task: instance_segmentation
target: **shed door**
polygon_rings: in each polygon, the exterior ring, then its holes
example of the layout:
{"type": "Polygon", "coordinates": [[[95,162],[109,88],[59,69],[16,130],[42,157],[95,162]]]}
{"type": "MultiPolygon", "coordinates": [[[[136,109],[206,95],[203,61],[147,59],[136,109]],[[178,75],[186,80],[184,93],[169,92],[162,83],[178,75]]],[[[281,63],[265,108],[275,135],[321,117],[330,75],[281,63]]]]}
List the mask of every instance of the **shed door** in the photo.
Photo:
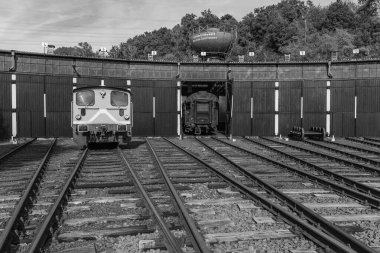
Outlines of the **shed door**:
{"type": "Polygon", "coordinates": [[[155,116],[154,121],[155,125],[155,129],[154,136],[177,136],[177,89],[175,80],[160,80],[155,82],[154,92],[155,110],[155,116]]]}
{"type": "Polygon", "coordinates": [[[131,83],[132,98],[133,104],[133,136],[154,136],[155,129],[154,129],[153,106],[154,82],[153,80],[132,80],[131,83]]]}

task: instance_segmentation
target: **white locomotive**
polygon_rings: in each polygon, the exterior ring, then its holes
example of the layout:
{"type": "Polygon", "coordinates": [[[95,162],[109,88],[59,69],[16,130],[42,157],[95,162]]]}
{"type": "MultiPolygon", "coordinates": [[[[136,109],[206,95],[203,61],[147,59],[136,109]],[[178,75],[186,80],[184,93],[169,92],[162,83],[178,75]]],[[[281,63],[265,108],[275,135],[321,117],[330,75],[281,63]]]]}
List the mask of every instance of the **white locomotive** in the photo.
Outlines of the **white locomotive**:
{"type": "Polygon", "coordinates": [[[88,87],[78,88],[73,91],[72,114],[72,120],[73,138],[76,143],[81,146],[85,146],[90,143],[111,142],[125,144],[131,141],[133,120],[132,116],[133,110],[133,104],[131,100],[131,92],[126,89],[101,86],[88,87]]]}

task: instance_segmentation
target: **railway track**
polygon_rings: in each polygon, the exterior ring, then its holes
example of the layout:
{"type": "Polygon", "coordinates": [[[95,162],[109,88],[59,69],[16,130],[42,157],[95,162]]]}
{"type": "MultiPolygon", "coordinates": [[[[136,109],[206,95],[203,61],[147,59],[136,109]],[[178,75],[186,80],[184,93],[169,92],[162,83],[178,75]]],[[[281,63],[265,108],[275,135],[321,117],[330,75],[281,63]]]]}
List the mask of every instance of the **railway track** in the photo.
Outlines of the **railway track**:
{"type": "Polygon", "coordinates": [[[344,155],[345,157],[354,159],[354,165],[359,164],[363,162],[367,165],[375,165],[375,172],[380,172],[380,169],[376,168],[380,166],[380,149],[369,147],[367,145],[354,143],[348,140],[342,139],[337,138],[335,142],[330,142],[324,141],[324,142],[309,140],[305,140],[306,143],[312,145],[320,150],[325,151],[323,150],[328,150],[330,154],[333,153],[344,155]]]}
{"type": "Polygon", "coordinates": [[[0,179],[0,205],[1,237],[0,252],[57,252],[61,253],[80,252],[148,252],[153,251],[176,252],[252,252],[259,250],[270,252],[318,252],[322,251],[343,252],[374,252],[380,237],[378,221],[380,217],[378,210],[380,200],[375,196],[349,188],[341,182],[331,182],[331,176],[307,168],[308,176],[292,158],[279,156],[276,152],[247,140],[237,140],[242,149],[227,145],[229,141],[205,138],[181,141],[174,139],[155,138],[136,143],[129,149],[99,149],[79,151],[70,140],[40,140],[29,143],[6,155],[0,162],[0,173],[9,174],[12,179],[4,178],[0,179]]]}
{"type": "Polygon", "coordinates": [[[50,252],[95,252],[114,251],[143,252],[151,250],[160,250],[172,252],[209,252],[201,249],[195,238],[196,230],[184,237],[182,225],[172,221],[183,215],[181,211],[175,208],[168,212],[160,209],[161,201],[165,201],[164,206],[168,205],[173,199],[168,195],[158,194],[159,188],[156,187],[157,179],[148,178],[147,182],[132,167],[121,149],[104,149],[102,150],[85,150],[71,174],[65,181],[66,183],[48,214],[43,221],[36,235],[28,246],[28,252],[39,252],[43,250],[50,252]],[[63,212],[62,223],[59,218],[63,212]],[[68,202],[69,195],[73,196],[68,202]],[[48,240],[53,237],[51,242],[48,240]]]}
{"type": "MultiPolygon", "coordinates": [[[[203,207],[193,210],[194,217],[206,240],[211,246],[213,251],[221,249],[221,252],[249,252],[250,246],[252,250],[266,250],[270,252],[315,252],[316,248],[321,247],[326,248],[331,247],[337,252],[356,252],[346,247],[340,242],[306,223],[295,215],[280,207],[280,202],[273,198],[269,202],[267,193],[262,191],[256,181],[237,171],[231,172],[222,165],[220,159],[216,159],[207,155],[201,155],[207,150],[203,147],[198,147],[193,143],[185,143],[178,141],[179,145],[184,146],[188,151],[180,149],[187,154],[178,154],[179,146],[174,147],[169,145],[161,140],[154,140],[159,149],[163,150],[162,159],[164,164],[170,172],[172,180],[177,180],[178,175],[197,175],[207,172],[200,169],[200,164],[224,181],[213,186],[211,182],[215,181],[211,175],[204,175],[202,181],[208,181],[202,185],[198,183],[194,186],[188,185],[192,189],[182,193],[186,205],[190,206],[195,203],[203,207]],[[297,231],[301,230],[311,238],[319,242],[319,247],[315,245],[300,234],[291,232],[290,227],[294,227],[297,231]],[[197,209],[207,212],[218,211],[212,214],[214,218],[201,214],[197,209]],[[182,164],[181,169],[182,173],[178,173],[178,164],[182,164]],[[219,201],[225,204],[216,207],[214,203],[219,203],[219,201]],[[232,198],[234,202],[226,200],[226,196],[232,198]],[[281,230],[283,234],[273,232],[281,230]],[[262,192],[259,196],[256,192],[262,192]],[[204,228],[203,224],[209,225],[204,228]],[[287,246],[286,250],[283,245],[287,246]],[[190,150],[196,154],[189,152],[190,150]]],[[[366,250],[360,252],[374,252],[363,245],[366,250]]],[[[168,141],[175,145],[174,141],[168,141]]]]}
{"type": "MultiPolygon", "coordinates": [[[[285,145],[265,139],[251,138],[243,140],[238,140],[239,144],[256,153],[260,152],[264,155],[269,157],[272,159],[277,159],[280,163],[294,167],[298,167],[299,173],[307,172],[316,175],[308,178],[325,185],[331,190],[333,189],[335,193],[341,196],[348,197],[355,199],[365,206],[372,201],[372,209],[369,213],[365,212],[357,216],[350,211],[350,215],[339,215],[334,219],[328,218],[333,222],[340,225],[345,224],[353,224],[361,228],[353,235],[357,238],[374,248],[378,249],[380,244],[378,232],[379,228],[378,222],[380,219],[378,212],[379,207],[379,203],[377,198],[370,196],[370,199],[364,200],[368,195],[363,192],[359,192],[357,187],[356,189],[346,184],[347,182],[339,180],[334,175],[330,174],[334,167],[334,163],[318,156],[311,155],[310,153],[302,152],[294,148],[293,149],[285,145]],[[332,186],[328,186],[324,181],[331,181],[332,186]]],[[[343,225],[343,229],[350,231],[350,229],[343,225]]]]}
{"type": "MultiPolygon", "coordinates": [[[[331,189],[334,185],[325,185],[328,183],[317,184],[311,177],[307,177],[305,172],[301,173],[297,173],[297,169],[292,170],[290,165],[283,164],[275,159],[269,158],[268,151],[258,151],[257,147],[252,149],[235,147],[227,142],[215,139],[198,139],[201,143],[234,166],[244,173],[253,177],[255,181],[264,188],[267,192],[271,192],[277,199],[281,199],[282,205],[286,206],[293,212],[306,218],[310,222],[332,236],[335,236],[346,243],[350,244],[354,248],[352,240],[356,242],[359,248],[365,243],[359,242],[343,230],[349,231],[352,227],[342,223],[338,226],[333,225],[334,220],[347,218],[352,221],[355,213],[359,216],[374,215],[378,217],[377,210],[373,210],[368,206],[364,206],[356,201],[345,196],[339,196],[331,189]],[[341,215],[351,213],[347,216],[341,215]]],[[[363,249],[356,248],[356,252],[375,252],[366,245],[363,249]]],[[[239,143],[239,146],[249,146],[248,143],[239,143]]],[[[372,232],[376,235],[377,230],[373,228],[372,232]]]]}
{"type": "Polygon", "coordinates": [[[367,140],[375,142],[380,143],[380,138],[378,137],[364,137],[365,140],[367,140]]]}
{"type": "Polygon", "coordinates": [[[329,149],[325,149],[325,147],[318,147],[314,143],[311,144],[303,142],[281,140],[274,138],[249,138],[249,140],[257,144],[262,145],[284,155],[292,157],[303,163],[307,164],[332,177],[344,184],[350,187],[353,187],[370,196],[380,199],[380,192],[379,188],[380,184],[380,179],[379,175],[380,167],[369,163],[367,158],[360,159],[348,157],[338,151],[334,153],[329,149]]]}
{"type": "Polygon", "coordinates": [[[0,252],[5,252],[10,251],[13,243],[17,243],[23,235],[25,230],[25,222],[29,216],[29,212],[33,206],[33,202],[37,196],[39,186],[45,172],[45,165],[51,154],[55,141],[47,140],[38,140],[40,141],[29,142],[14,149],[1,157],[0,166],[0,229],[1,233],[0,240],[0,252]]]}
{"type": "Polygon", "coordinates": [[[357,143],[361,143],[367,145],[365,146],[370,146],[380,148],[380,144],[379,142],[367,140],[363,138],[357,137],[347,137],[346,139],[357,143]]]}

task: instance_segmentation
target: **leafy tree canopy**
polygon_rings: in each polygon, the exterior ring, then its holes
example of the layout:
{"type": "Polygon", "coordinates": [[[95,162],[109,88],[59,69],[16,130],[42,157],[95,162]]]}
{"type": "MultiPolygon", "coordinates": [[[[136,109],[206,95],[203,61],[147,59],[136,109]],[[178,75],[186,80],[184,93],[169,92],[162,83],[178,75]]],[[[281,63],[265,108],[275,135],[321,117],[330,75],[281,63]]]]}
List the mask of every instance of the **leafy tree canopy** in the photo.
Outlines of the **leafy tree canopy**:
{"type": "MultiPolygon", "coordinates": [[[[380,20],[378,15],[380,0],[360,0],[356,3],[346,0],[338,0],[325,7],[317,6],[310,0],[306,1],[296,0],[282,0],[280,3],[254,9],[250,11],[239,21],[229,14],[218,17],[209,9],[202,11],[199,16],[192,13],[185,14],[177,25],[170,29],[165,27],[130,38],[125,41],[113,46],[109,53],[108,57],[126,59],[147,59],[147,55],[153,51],[157,51],[156,59],[179,61],[192,60],[192,54],[196,54],[191,47],[190,39],[193,33],[204,27],[217,27],[236,32],[237,36],[226,59],[236,61],[239,55],[246,55],[250,50],[255,52],[255,61],[277,61],[283,59],[283,53],[291,53],[293,59],[300,60],[299,51],[306,51],[305,60],[326,60],[330,58],[331,51],[338,51],[340,57],[353,57],[352,50],[356,48],[360,49],[360,57],[380,57],[380,20]]],[[[55,54],[81,56],[100,56],[93,52],[91,45],[85,41],[74,47],[63,47],[55,49],[55,54]]]]}

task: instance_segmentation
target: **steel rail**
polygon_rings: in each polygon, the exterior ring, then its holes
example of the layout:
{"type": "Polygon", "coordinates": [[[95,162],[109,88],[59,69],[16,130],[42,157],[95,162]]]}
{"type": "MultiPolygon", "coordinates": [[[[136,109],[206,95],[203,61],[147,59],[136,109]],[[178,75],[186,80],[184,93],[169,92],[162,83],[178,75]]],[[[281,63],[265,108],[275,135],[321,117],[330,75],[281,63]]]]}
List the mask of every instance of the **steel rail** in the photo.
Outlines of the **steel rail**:
{"type": "Polygon", "coordinates": [[[376,142],[378,142],[379,144],[380,140],[380,139],[377,139],[369,137],[364,137],[364,139],[376,142]]]}
{"type": "Polygon", "coordinates": [[[54,139],[47,152],[43,158],[39,166],[28,185],[11,216],[10,220],[8,221],[4,230],[1,235],[0,240],[0,252],[8,252],[9,248],[15,237],[17,237],[17,231],[20,226],[23,227],[22,220],[25,213],[31,208],[31,204],[33,200],[36,196],[38,192],[39,185],[44,175],[46,169],[46,165],[48,161],[54,147],[57,139],[54,139]]]}
{"type": "Polygon", "coordinates": [[[180,246],[178,241],[170,231],[165,222],[149,197],[138,177],[136,173],[134,171],[131,165],[121,150],[118,146],[118,151],[120,156],[122,159],[128,170],[131,174],[133,178],[135,185],[138,187],[139,191],[143,196],[144,200],[155,219],[162,231],[167,241],[170,251],[171,252],[183,252],[183,251],[180,246]]]}
{"type": "MultiPolygon", "coordinates": [[[[352,236],[342,230],[329,221],[324,218],[307,207],[298,201],[294,199],[283,193],[271,185],[267,183],[263,180],[256,176],[255,176],[253,172],[245,170],[244,168],[214,149],[210,146],[199,139],[196,139],[201,143],[210,150],[227,161],[234,166],[239,169],[239,171],[257,183],[264,189],[272,194],[282,201],[284,201],[290,209],[305,218],[310,222],[317,228],[321,229],[332,237],[336,238],[346,245],[357,251],[361,253],[368,252],[377,252],[352,236]]],[[[233,148],[235,148],[247,154],[246,150],[238,148],[237,146],[215,138],[212,138],[233,148]]],[[[248,152],[249,156],[253,153],[248,152]]]]}
{"type": "MultiPolygon", "coordinates": [[[[337,148],[327,146],[327,144],[326,145],[324,141],[323,144],[315,142],[308,140],[304,140],[304,142],[312,145],[315,146],[319,147],[348,156],[355,159],[361,160],[365,162],[371,163],[371,164],[379,166],[380,162],[369,158],[359,156],[359,155],[349,153],[345,151],[337,149],[337,148]]],[[[358,147],[354,147],[349,145],[339,143],[331,142],[332,145],[340,146],[353,149],[359,151],[380,155],[380,152],[369,150],[363,149],[358,147]]],[[[376,169],[377,173],[380,173],[380,169],[376,169]]],[[[359,167],[359,163],[357,163],[353,162],[354,165],[358,164],[359,167]]],[[[337,159],[342,159],[343,161],[342,157],[337,159]]],[[[329,144],[330,144],[330,142],[326,142],[329,144]]],[[[352,161],[348,161],[346,162],[350,162],[352,161]]]]}
{"type": "Polygon", "coordinates": [[[36,138],[33,138],[33,139],[29,141],[24,143],[17,147],[12,149],[5,154],[1,156],[0,157],[0,161],[10,156],[16,152],[17,151],[22,149],[36,140],[36,138]]]}
{"type": "Polygon", "coordinates": [[[58,226],[59,221],[62,215],[65,205],[66,205],[70,195],[79,176],[80,171],[82,167],[86,157],[88,153],[88,147],[83,152],[77,163],[62,189],[60,194],[56,200],[53,206],[44,220],[36,235],[31,243],[29,248],[29,252],[43,252],[46,242],[53,234],[58,226]]]}
{"type": "Polygon", "coordinates": [[[370,141],[363,139],[363,140],[355,138],[350,137],[346,137],[345,139],[356,142],[361,143],[372,146],[379,148],[380,148],[380,143],[376,143],[372,141],[370,141]]]}
{"type": "Polygon", "coordinates": [[[354,166],[363,168],[368,170],[374,173],[380,173],[380,169],[371,167],[369,166],[352,161],[347,160],[342,158],[340,158],[327,154],[323,154],[316,151],[311,150],[297,146],[292,144],[276,141],[272,139],[265,137],[259,137],[262,139],[279,144],[297,149],[303,151],[311,153],[319,156],[323,156],[336,161],[349,165],[354,165],[354,166]]]}
{"type": "Polygon", "coordinates": [[[175,200],[175,202],[180,212],[179,212],[182,217],[182,220],[184,220],[187,230],[191,235],[193,246],[197,252],[208,253],[212,252],[208,248],[204,239],[199,232],[196,226],[194,221],[191,217],[172,183],[167,173],[164,168],[164,166],[158,156],[156,152],[148,139],[146,139],[146,142],[155,159],[164,178],[166,184],[175,200]]]}
{"type": "MultiPolygon", "coordinates": [[[[329,235],[317,228],[313,226],[301,218],[286,210],[278,204],[273,203],[266,198],[260,195],[253,189],[243,184],[239,181],[227,175],[205,162],[195,155],[179,146],[171,141],[167,139],[166,140],[183,152],[190,156],[198,162],[213,172],[219,177],[226,181],[232,186],[237,189],[251,199],[257,202],[261,205],[268,211],[275,215],[276,217],[281,218],[285,220],[296,227],[294,229],[296,233],[298,229],[302,230],[302,234],[310,239],[326,250],[326,252],[330,252],[331,249],[337,252],[357,252],[357,250],[350,247],[346,245],[339,240],[329,235]]],[[[364,245],[366,249],[365,251],[359,251],[360,253],[369,252],[374,253],[376,252],[369,248],[364,245]]],[[[206,146],[208,149],[210,148],[206,146]]],[[[211,149],[214,153],[213,149],[211,149]]]]}
{"type": "MultiPolygon", "coordinates": [[[[378,155],[380,155],[380,151],[372,150],[373,149],[368,149],[363,147],[353,146],[355,143],[352,145],[347,144],[338,142],[334,141],[336,142],[329,141],[328,141],[321,142],[325,144],[325,143],[330,144],[334,146],[343,147],[356,150],[357,151],[359,151],[373,154],[378,155]]],[[[345,139],[349,141],[353,141],[359,143],[365,144],[365,142],[356,141],[355,139],[349,137],[345,138],[345,139]]],[[[342,152],[346,152],[348,151],[344,151],[342,152]]],[[[360,159],[362,158],[360,157],[359,157],[360,159]]],[[[318,144],[320,144],[319,142],[318,144]]],[[[349,153],[348,155],[350,155],[349,153]]]]}
{"type": "MultiPolygon", "coordinates": [[[[245,139],[254,143],[260,145],[290,158],[298,161],[319,171],[334,178],[335,178],[348,186],[353,187],[354,191],[349,188],[344,189],[344,193],[349,193],[353,197],[359,200],[363,201],[367,200],[369,204],[377,208],[380,208],[380,190],[373,188],[351,179],[330,171],[310,162],[304,160],[296,157],[285,152],[266,145],[262,143],[252,139],[245,137],[245,139]],[[356,190],[360,190],[360,194],[356,190]]],[[[278,144],[283,144],[286,146],[290,144],[277,142],[269,139],[268,140],[278,144]]],[[[289,147],[297,149],[297,147],[290,145],[289,147]]],[[[341,186],[343,191],[344,187],[341,186]]],[[[264,139],[266,138],[260,137],[264,139]]]]}

